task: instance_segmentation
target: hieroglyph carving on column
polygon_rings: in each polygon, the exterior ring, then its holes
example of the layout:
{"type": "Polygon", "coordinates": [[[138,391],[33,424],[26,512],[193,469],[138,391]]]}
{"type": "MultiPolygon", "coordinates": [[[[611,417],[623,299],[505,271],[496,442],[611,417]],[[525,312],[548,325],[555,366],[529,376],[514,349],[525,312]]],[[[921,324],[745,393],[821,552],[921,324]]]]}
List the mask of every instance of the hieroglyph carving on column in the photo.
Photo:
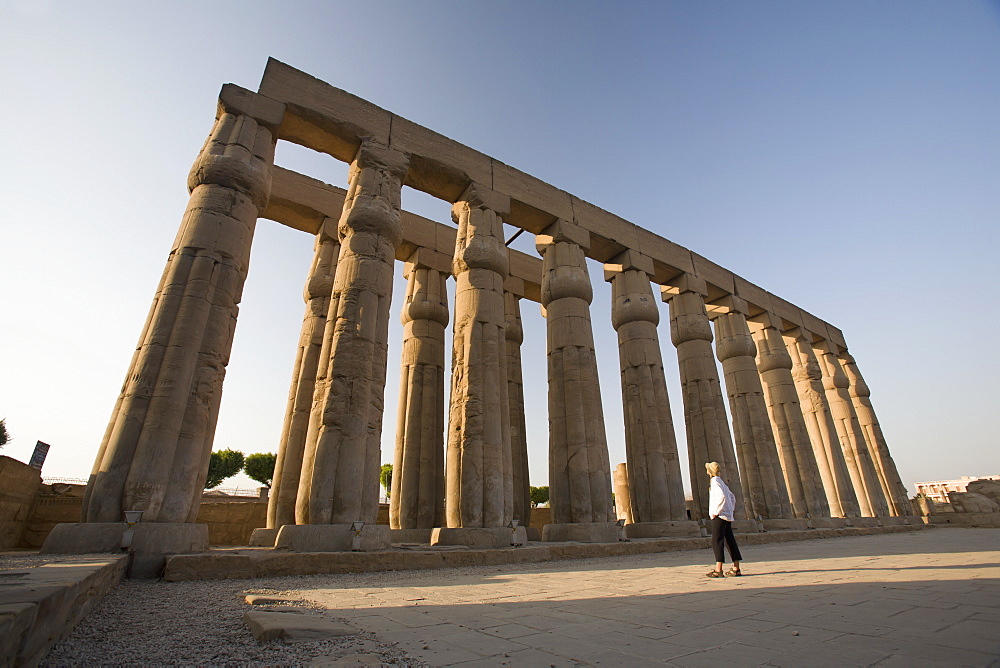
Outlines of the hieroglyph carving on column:
{"type": "Polygon", "coordinates": [[[584,249],[589,246],[589,233],[575,224],[560,220],[552,224],[536,237],[536,248],[543,257],[541,300],[547,323],[547,351],[549,390],[549,456],[550,504],[553,524],[586,523],[606,523],[614,521],[610,468],[590,314],[590,305],[593,295],[584,249]]]}
{"type": "Polygon", "coordinates": [[[318,377],[296,506],[296,524],[345,524],[358,520],[374,523],[378,512],[380,452],[389,317],[395,250],[402,238],[399,209],[402,182],[407,170],[409,156],[368,140],[362,143],[350,168],[349,186],[338,228],[341,247],[330,304],[336,308],[328,360],[320,362],[328,367],[318,377]]]}
{"type": "Polygon", "coordinates": [[[630,494],[630,520],[636,522],[682,521],[687,519],[681,471],[665,378],[657,328],[660,313],[649,279],[654,267],[650,259],[633,251],[627,251],[605,267],[605,279],[612,283],[612,323],[618,335],[626,451],[628,480],[625,488],[630,494]]]}
{"type": "Polygon", "coordinates": [[[847,453],[842,450],[827,400],[820,365],[812,346],[812,334],[800,327],[783,332],[782,337],[792,361],[792,374],[806,426],[821,475],[831,514],[836,517],[857,517],[860,513],[858,498],[851,481],[846,462],[847,453]]]}
{"type": "Polygon", "coordinates": [[[722,364],[732,417],[734,438],[739,459],[741,479],[753,515],[766,519],[783,519],[792,517],[792,512],[756,363],[756,347],[751,336],[744,312],[748,305],[742,300],[734,297],[730,300],[737,304],[726,313],[718,315],[715,320],[717,357],[722,364]]]}
{"type": "Polygon", "coordinates": [[[891,513],[896,516],[911,516],[913,512],[908,493],[902,482],[888,448],[880,426],[874,412],[870,398],[870,391],[859,371],[853,356],[845,351],[839,358],[850,384],[850,393],[860,426],[864,433],[865,439],[873,458],[882,487],[890,506],[891,513]]]}
{"type": "Polygon", "coordinates": [[[509,198],[472,183],[452,207],[452,219],[458,226],[453,268],[456,284],[450,411],[447,446],[446,509],[447,526],[453,528],[493,528],[506,526],[513,514],[513,481],[507,385],[504,293],[503,284],[508,272],[508,251],[504,244],[502,216],[509,210],[509,198]]]}
{"type": "Polygon", "coordinates": [[[830,507],[824,492],[824,478],[820,472],[801,408],[792,373],[792,360],[786,348],[779,329],[771,323],[777,317],[766,313],[758,317],[759,322],[751,323],[751,332],[757,349],[756,362],[762,384],[786,484],[794,513],[797,518],[830,517],[830,507]]]}
{"type": "Polygon", "coordinates": [[[256,221],[269,197],[275,140],[274,129],[281,123],[285,105],[228,84],[221,91],[216,122],[188,177],[190,199],[125,380],[94,465],[83,506],[83,522],[121,522],[123,510],[144,510],[143,521],[174,523],[195,522],[211,453],[226,366],[228,362],[256,221]]]}
{"type": "Polygon", "coordinates": [[[863,516],[872,517],[889,515],[888,505],[881,488],[872,458],[856,415],[848,387],[848,379],[829,341],[823,340],[814,345],[820,364],[826,394],[837,435],[841,444],[863,516]]]}
{"type": "Polygon", "coordinates": [[[334,329],[326,326],[330,315],[331,294],[340,248],[336,230],[337,220],[328,218],[316,238],[313,259],[305,285],[303,295],[306,305],[293,372],[284,422],[269,497],[267,527],[275,529],[295,522],[295,507],[317,376],[326,367],[322,353],[325,346],[328,351],[334,329]]]}
{"type": "Polygon", "coordinates": [[[677,350],[685,413],[690,479],[695,510],[691,517],[696,520],[708,517],[708,481],[704,467],[705,463],[715,461],[721,465],[727,483],[736,496],[736,519],[745,519],[744,495],[740,481],[736,457],[726,415],[715,357],[712,348],[713,335],[704,300],[707,290],[705,282],[687,274],[676,281],[679,285],[663,289],[663,299],[669,302],[671,325],[671,339],[677,350]]]}
{"type": "Polygon", "coordinates": [[[390,527],[396,529],[428,529],[442,526],[444,520],[445,342],[445,328],[449,321],[447,282],[450,272],[433,266],[424,259],[423,255],[437,255],[422,248],[417,250],[406,264],[407,292],[401,315],[403,331],[399,405],[389,515],[390,527]]]}
{"type": "Polygon", "coordinates": [[[529,472],[521,358],[521,345],[523,341],[523,330],[520,313],[520,296],[507,290],[504,296],[505,314],[506,361],[513,482],[513,518],[526,527],[530,525],[531,506],[529,472]]]}

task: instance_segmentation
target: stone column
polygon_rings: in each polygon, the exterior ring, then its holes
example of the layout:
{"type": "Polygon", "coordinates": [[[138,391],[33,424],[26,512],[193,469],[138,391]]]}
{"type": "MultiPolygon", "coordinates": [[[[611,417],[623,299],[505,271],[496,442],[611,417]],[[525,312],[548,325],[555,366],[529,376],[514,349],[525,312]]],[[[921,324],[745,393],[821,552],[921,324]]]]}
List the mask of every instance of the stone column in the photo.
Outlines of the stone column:
{"type": "Polygon", "coordinates": [[[631,505],[631,496],[629,486],[628,466],[627,463],[619,463],[613,471],[612,476],[614,493],[616,516],[618,520],[624,519],[627,526],[634,523],[631,505]]]}
{"type": "Polygon", "coordinates": [[[340,250],[336,229],[337,220],[328,218],[316,239],[314,256],[303,294],[306,305],[284,421],[268,503],[267,531],[255,533],[250,544],[273,544],[278,529],[283,525],[295,523],[295,506],[316,381],[321,365],[321,358],[335,272],[340,250]]]}
{"type": "Polygon", "coordinates": [[[819,360],[828,403],[835,427],[858,499],[862,514],[866,517],[884,517],[889,514],[886,500],[882,493],[873,461],[855,412],[848,387],[848,379],[834,351],[834,343],[823,340],[814,345],[819,360]]]}
{"type": "Polygon", "coordinates": [[[449,320],[447,280],[450,274],[450,258],[425,248],[419,248],[406,263],[407,293],[401,316],[404,329],[403,333],[399,405],[389,515],[391,529],[426,530],[426,536],[420,536],[420,541],[429,541],[431,529],[444,523],[445,328],[449,320]]]}
{"type": "Polygon", "coordinates": [[[207,526],[195,524],[205,483],[221,397],[256,220],[269,199],[276,128],[283,121],[284,105],[228,83],[221,91],[215,124],[190,172],[188,182],[190,198],[123,385],[98,452],[82,505],[81,524],[58,524],[41,547],[43,552],[118,552],[124,511],[143,510],[142,523],[134,530],[132,575],[146,578],[161,571],[165,553],[200,551],[208,547],[207,526]]]}
{"type": "Polygon", "coordinates": [[[452,207],[452,217],[458,226],[453,267],[456,283],[450,410],[447,451],[446,494],[446,528],[435,529],[431,544],[459,544],[500,547],[510,545],[510,530],[506,528],[513,516],[513,479],[507,386],[504,289],[503,284],[509,270],[508,251],[504,244],[502,216],[509,210],[509,198],[473,182],[452,207]]]}
{"type": "Polygon", "coordinates": [[[757,349],[756,362],[762,384],[786,484],[795,516],[799,518],[826,518],[830,516],[830,507],[824,491],[824,484],[811,443],[792,375],[792,360],[786,348],[780,332],[781,320],[772,314],[763,313],[751,322],[751,332],[757,349]]]}
{"type": "Polygon", "coordinates": [[[659,311],[650,283],[653,266],[651,258],[629,250],[605,265],[605,279],[612,284],[612,323],[618,335],[628,479],[626,488],[630,494],[630,522],[649,524],[687,520],[681,473],[657,330],[659,311]]]}
{"type": "Polygon", "coordinates": [[[745,519],[744,496],[722,396],[718,372],[712,346],[713,335],[704,300],[707,295],[707,284],[702,280],[687,273],[674,281],[675,285],[663,288],[663,300],[669,302],[671,323],[671,339],[677,350],[684,403],[690,478],[695,509],[691,519],[698,520],[708,517],[708,479],[704,466],[707,462],[717,461],[721,465],[724,478],[736,497],[736,519],[745,519]]]}
{"type": "Polygon", "coordinates": [[[845,458],[829,408],[819,363],[812,346],[813,335],[802,328],[794,328],[782,334],[788,352],[792,360],[792,374],[806,426],[820,472],[831,513],[834,517],[856,517],[860,514],[857,496],[852,485],[845,458]]]}
{"type": "Polygon", "coordinates": [[[530,524],[531,505],[529,473],[521,360],[521,345],[523,341],[523,331],[520,313],[520,295],[516,292],[509,290],[504,293],[505,315],[506,363],[509,411],[509,417],[513,483],[513,518],[527,528],[530,524]]]}
{"type": "Polygon", "coordinates": [[[717,356],[722,364],[733,423],[733,432],[740,465],[741,479],[750,509],[749,514],[765,520],[786,520],[792,518],[792,510],[779,460],[762,387],[755,360],[756,350],[746,319],[747,305],[744,300],[732,296],[725,299],[722,307],[726,312],[718,314],[715,318],[717,356]]]}
{"type": "Polygon", "coordinates": [[[315,528],[286,525],[278,534],[276,546],[300,550],[351,550],[350,523],[360,520],[368,523],[362,535],[362,548],[388,545],[388,528],[375,527],[379,498],[380,441],[382,421],[388,325],[395,251],[402,238],[399,209],[401,184],[408,168],[408,156],[367,140],[360,147],[351,166],[349,186],[338,230],[342,246],[334,281],[331,306],[336,305],[327,368],[317,382],[296,506],[297,525],[328,525],[315,528]]]}
{"type": "Polygon", "coordinates": [[[908,493],[899,475],[874,412],[870,398],[870,391],[859,371],[852,354],[845,352],[840,355],[840,362],[849,381],[849,390],[860,426],[864,434],[865,440],[872,455],[883,491],[889,503],[892,516],[912,516],[913,512],[908,493]]]}
{"type": "Polygon", "coordinates": [[[585,249],[590,247],[589,232],[571,222],[558,220],[536,237],[536,247],[543,258],[541,300],[547,321],[547,359],[549,386],[549,468],[552,523],[543,527],[543,540],[572,540],[596,542],[618,542],[618,532],[614,521],[610,468],[590,314],[592,287],[586,265],[585,249]]]}
{"type": "Polygon", "coordinates": [[[228,84],[220,95],[216,122],[188,177],[190,200],[93,469],[83,507],[83,521],[121,523],[123,510],[143,510],[142,523],[195,523],[211,453],[225,369],[227,365],[256,222],[269,197],[276,129],[283,117],[284,105],[228,84]]]}

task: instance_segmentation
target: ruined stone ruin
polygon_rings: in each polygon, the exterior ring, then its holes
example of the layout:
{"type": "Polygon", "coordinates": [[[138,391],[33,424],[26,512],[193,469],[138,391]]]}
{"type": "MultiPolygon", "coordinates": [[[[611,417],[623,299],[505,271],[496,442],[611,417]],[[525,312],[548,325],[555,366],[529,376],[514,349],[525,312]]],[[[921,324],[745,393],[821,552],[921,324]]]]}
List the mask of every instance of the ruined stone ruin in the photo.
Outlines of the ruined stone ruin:
{"type": "Polygon", "coordinates": [[[133,541],[142,549],[178,552],[205,549],[208,537],[196,523],[256,221],[262,216],[315,236],[315,254],[305,287],[306,306],[266,525],[253,542],[298,550],[380,549],[401,541],[500,547],[522,538],[530,510],[520,355],[522,301],[540,302],[546,319],[551,523],[542,528],[543,541],[615,541],[619,539],[591,323],[592,286],[586,259],[599,261],[614,291],[610,314],[619,339],[627,462],[615,478],[632,537],[695,535],[708,507],[703,463],[718,460],[738,499],[740,525],[754,530],[903,522],[912,511],[869,399],[869,391],[839,329],[683,247],[564,191],[272,59],[257,93],[227,83],[221,90],[215,124],[189,175],[190,200],[90,477],[81,524],[62,525],[49,537],[48,550],[118,549],[123,511],[143,510],[133,541]],[[409,281],[403,304],[402,377],[389,527],[375,526],[392,279],[399,260],[409,281]],[[670,307],[670,339],[677,349],[694,505],[689,517],[664,376],[654,286],[670,307]],[[278,140],[300,144],[350,164],[347,192],[272,164],[278,140]],[[452,226],[399,210],[404,184],[452,203],[452,226]],[[538,258],[507,248],[502,223],[535,234],[538,258]],[[449,393],[445,390],[445,331],[450,322],[455,336],[449,393]],[[447,280],[455,280],[455,304],[448,305],[447,280]],[[732,431],[724,411],[725,392],[733,417],[732,431]]]}

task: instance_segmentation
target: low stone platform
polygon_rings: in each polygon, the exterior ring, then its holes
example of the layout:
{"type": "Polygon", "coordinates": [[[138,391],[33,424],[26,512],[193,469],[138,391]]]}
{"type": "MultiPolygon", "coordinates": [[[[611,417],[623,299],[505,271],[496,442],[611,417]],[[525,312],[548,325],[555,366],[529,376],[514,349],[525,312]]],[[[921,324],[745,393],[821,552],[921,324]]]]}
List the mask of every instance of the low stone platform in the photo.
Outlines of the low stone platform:
{"type": "Polygon", "coordinates": [[[69,635],[78,622],[94,608],[103,596],[118,584],[124,577],[128,560],[128,556],[74,557],[59,557],[60,562],[31,566],[30,560],[17,555],[14,562],[27,567],[7,567],[6,559],[0,558],[0,666],[35,666],[42,660],[55,643],[69,635]]]}
{"type": "MultiPolygon", "coordinates": [[[[215,549],[199,554],[176,555],[168,558],[164,573],[164,580],[180,581],[240,578],[259,578],[279,576],[435,569],[474,566],[490,566],[600,557],[612,557],[674,551],[710,549],[709,538],[694,537],[688,538],[637,539],[632,541],[611,543],[532,542],[520,548],[478,549],[458,549],[454,546],[403,549],[395,548],[379,552],[359,553],[354,552],[296,553],[265,548],[215,549]]],[[[740,545],[754,545],[813,539],[904,532],[924,529],[923,524],[886,527],[850,527],[830,529],[793,530],[743,534],[739,536],[740,545]]]]}

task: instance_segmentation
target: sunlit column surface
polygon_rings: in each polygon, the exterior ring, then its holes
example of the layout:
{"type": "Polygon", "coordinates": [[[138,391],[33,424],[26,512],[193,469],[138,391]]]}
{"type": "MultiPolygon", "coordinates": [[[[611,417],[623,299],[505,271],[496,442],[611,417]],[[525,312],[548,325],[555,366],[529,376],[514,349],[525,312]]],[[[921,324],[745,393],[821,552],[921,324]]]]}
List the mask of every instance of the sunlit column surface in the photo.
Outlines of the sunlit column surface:
{"type": "Polygon", "coordinates": [[[874,412],[870,398],[870,391],[859,371],[852,355],[846,351],[838,357],[850,384],[849,389],[860,426],[864,434],[865,440],[872,455],[883,491],[890,505],[890,512],[896,516],[908,516],[913,514],[907,490],[902,482],[888,448],[880,426],[874,412]]]}
{"type": "Polygon", "coordinates": [[[324,347],[328,350],[334,327],[327,327],[330,310],[333,281],[340,250],[335,219],[327,218],[321,231],[316,238],[313,260],[303,292],[306,305],[283,425],[269,497],[267,527],[274,528],[295,523],[295,506],[318,372],[326,367],[322,354],[324,347]]]}
{"type": "Polygon", "coordinates": [[[888,506],[880,485],[873,461],[856,415],[848,387],[848,380],[834,350],[835,345],[825,339],[814,344],[822,373],[824,386],[837,434],[841,444],[863,516],[871,517],[888,515],[888,506]]]}
{"type": "Polygon", "coordinates": [[[453,268],[456,284],[450,410],[447,447],[446,500],[446,524],[453,528],[505,527],[513,515],[513,483],[506,360],[504,281],[509,271],[508,252],[504,244],[502,216],[509,210],[509,199],[477,184],[471,184],[452,208],[452,218],[458,226],[453,268]]]}
{"type": "Polygon", "coordinates": [[[399,402],[394,461],[389,506],[390,527],[394,529],[428,529],[441,526],[444,520],[445,328],[449,320],[447,281],[450,274],[450,258],[425,248],[417,250],[406,264],[407,292],[401,311],[403,327],[399,402]]]}
{"type": "Polygon", "coordinates": [[[818,466],[792,375],[792,361],[780,332],[780,319],[773,314],[763,313],[750,323],[751,332],[757,349],[756,362],[760,376],[789,496],[796,517],[830,517],[830,507],[824,490],[825,482],[818,466]]]}
{"type": "Polygon", "coordinates": [[[713,338],[711,325],[706,312],[705,303],[707,288],[705,281],[688,274],[675,279],[674,284],[663,288],[662,298],[669,302],[671,338],[677,350],[683,397],[692,495],[694,503],[693,520],[708,518],[708,481],[704,467],[705,463],[715,461],[721,465],[723,476],[736,497],[736,513],[738,519],[745,519],[744,494],[740,481],[739,470],[727,419],[718,371],[712,345],[713,338]]]}
{"type": "Polygon", "coordinates": [[[247,274],[255,221],[269,198],[275,141],[274,129],[282,122],[284,105],[228,84],[221,92],[216,122],[188,177],[189,201],[125,381],[94,464],[81,514],[84,522],[120,522],[123,510],[143,510],[143,522],[195,522],[205,482],[221,398],[222,385],[232,344],[241,293],[247,274]]]}
{"type": "Polygon", "coordinates": [[[658,335],[659,309],[649,280],[654,268],[649,258],[633,251],[627,251],[605,266],[605,279],[612,284],[612,323],[618,335],[628,481],[624,488],[629,492],[630,520],[636,522],[661,522],[687,519],[681,472],[658,335]]]}
{"type": "Polygon", "coordinates": [[[849,454],[843,451],[828,403],[819,362],[813,349],[813,335],[802,328],[794,328],[781,333],[792,362],[792,373],[803,416],[823,482],[831,514],[837,517],[856,517],[860,513],[858,497],[852,484],[845,457],[849,454]]]}
{"type": "Polygon", "coordinates": [[[388,327],[395,251],[402,238],[399,213],[401,184],[407,170],[408,156],[370,141],[363,142],[351,164],[349,186],[339,226],[341,249],[331,300],[337,304],[326,372],[317,382],[314,408],[310,422],[296,507],[296,524],[342,524],[360,520],[374,523],[378,512],[380,452],[388,327]]]}
{"type": "MultiPolygon", "coordinates": [[[[506,361],[513,482],[513,517],[526,527],[530,525],[531,505],[530,486],[521,356],[521,347],[523,340],[523,330],[520,313],[520,295],[508,289],[504,294],[505,314],[506,361]]],[[[518,282],[517,279],[509,279],[510,282],[518,282]]]]}
{"type": "Polygon", "coordinates": [[[723,308],[726,312],[715,315],[716,354],[722,364],[733,424],[733,434],[739,460],[741,479],[749,507],[748,514],[766,519],[783,519],[792,517],[792,511],[779,459],[761,382],[755,362],[756,348],[750,333],[745,314],[748,309],[746,302],[736,297],[726,297],[723,308]]]}
{"type": "Polygon", "coordinates": [[[590,314],[593,293],[584,252],[590,243],[589,232],[572,223],[558,220],[536,237],[536,249],[544,257],[541,296],[547,324],[547,351],[549,390],[549,457],[550,503],[553,524],[614,522],[610,468],[590,314]]]}

